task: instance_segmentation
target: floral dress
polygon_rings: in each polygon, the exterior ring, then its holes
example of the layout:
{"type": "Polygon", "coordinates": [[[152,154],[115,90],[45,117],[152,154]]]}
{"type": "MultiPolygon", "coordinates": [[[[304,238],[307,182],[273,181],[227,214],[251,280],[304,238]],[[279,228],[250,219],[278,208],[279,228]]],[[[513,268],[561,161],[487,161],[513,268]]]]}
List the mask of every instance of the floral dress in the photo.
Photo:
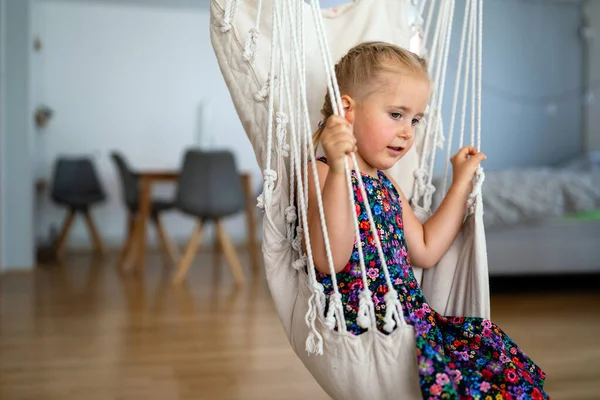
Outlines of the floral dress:
{"type": "MultiPolygon", "coordinates": [[[[377,178],[361,174],[367,192],[374,220],[378,228],[383,251],[387,261],[391,280],[399,294],[406,321],[415,328],[416,340],[416,350],[422,395],[424,399],[474,399],[489,400],[512,399],[549,399],[543,388],[545,373],[496,325],[488,319],[468,317],[445,317],[430,309],[412,270],[404,235],[402,216],[402,204],[398,193],[386,175],[380,171],[377,178]]],[[[383,332],[385,308],[384,296],[387,291],[386,282],[370,228],[355,172],[352,171],[352,180],[360,231],[368,283],[373,295],[378,329],[383,332]]],[[[348,331],[356,335],[365,332],[356,322],[359,303],[358,295],[363,287],[356,243],[351,258],[343,270],[336,275],[343,304],[348,331]]],[[[316,271],[318,281],[323,284],[327,294],[332,293],[331,276],[316,271]]],[[[324,158],[318,160],[326,162],[324,158]]]]}

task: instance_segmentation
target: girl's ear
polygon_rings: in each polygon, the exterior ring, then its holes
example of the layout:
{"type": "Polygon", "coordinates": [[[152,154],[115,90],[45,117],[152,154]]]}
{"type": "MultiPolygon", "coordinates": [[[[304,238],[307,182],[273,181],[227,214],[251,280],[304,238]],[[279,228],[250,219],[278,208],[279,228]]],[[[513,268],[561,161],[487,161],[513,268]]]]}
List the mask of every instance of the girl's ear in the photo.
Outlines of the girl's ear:
{"type": "Polygon", "coordinates": [[[353,124],[355,119],[356,113],[356,104],[353,99],[349,96],[347,95],[342,95],[341,100],[344,110],[346,120],[350,123],[353,124]]]}

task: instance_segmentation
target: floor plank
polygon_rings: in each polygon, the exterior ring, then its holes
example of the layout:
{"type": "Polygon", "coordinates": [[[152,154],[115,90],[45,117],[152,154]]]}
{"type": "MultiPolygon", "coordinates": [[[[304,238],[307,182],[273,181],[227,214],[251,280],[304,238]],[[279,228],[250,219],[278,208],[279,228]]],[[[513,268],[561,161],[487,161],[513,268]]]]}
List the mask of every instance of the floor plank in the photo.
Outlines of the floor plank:
{"type": "MultiPolygon", "coordinates": [[[[149,255],[146,276],[142,279],[120,275],[115,266],[116,254],[102,261],[86,255],[68,255],[65,265],[39,268],[32,274],[9,274],[0,279],[0,399],[239,399],[250,400],[328,398],[313,380],[291,350],[280,325],[262,275],[253,278],[244,254],[244,272],[249,278],[243,291],[236,291],[225,261],[202,252],[191,267],[187,283],[176,289],[170,285],[174,269],[164,264],[160,255],[149,255]]],[[[550,293],[520,294],[494,294],[492,301],[493,318],[548,374],[547,389],[554,399],[598,399],[600,390],[600,294],[550,293]]]]}

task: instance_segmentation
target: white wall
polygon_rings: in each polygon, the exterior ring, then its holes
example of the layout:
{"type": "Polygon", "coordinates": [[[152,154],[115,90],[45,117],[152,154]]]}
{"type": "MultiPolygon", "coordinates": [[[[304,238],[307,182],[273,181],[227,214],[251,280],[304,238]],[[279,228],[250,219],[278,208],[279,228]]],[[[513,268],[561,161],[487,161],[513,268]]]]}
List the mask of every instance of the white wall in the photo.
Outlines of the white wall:
{"type": "MultiPolygon", "coordinates": [[[[6,5],[5,0],[0,0],[0,158],[3,155],[5,130],[4,124],[5,120],[4,116],[5,98],[4,94],[5,82],[5,27],[6,5]]],[[[1,158],[0,161],[0,274],[4,268],[3,255],[4,242],[3,237],[4,232],[2,220],[3,208],[3,169],[1,166],[1,158]]]]}
{"type": "MultiPolygon", "coordinates": [[[[93,212],[102,234],[109,242],[121,243],[125,223],[118,178],[109,157],[110,150],[119,149],[135,167],[154,169],[179,167],[184,150],[200,143],[203,125],[212,134],[214,146],[235,151],[239,169],[252,171],[255,175],[255,186],[260,186],[260,175],[251,148],[235,112],[210,45],[208,24],[209,18],[208,10],[76,2],[46,1],[34,3],[32,17],[34,33],[39,32],[44,46],[42,54],[36,57],[31,70],[39,72],[34,102],[43,102],[54,110],[55,114],[48,127],[38,133],[36,170],[39,176],[50,177],[53,161],[58,155],[81,154],[94,155],[109,197],[107,203],[93,212]],[[204,102],[210,107],[208,120],[201,120],[201,106],[204,102]]],[[[50,225],[60,226],[64,213],[44,199],[37,231],[38,235],[47,235],[50,225]]],[[[174,213],[166,218],[167,230],[173,237],[186,240],[191,233],[193,220],[174,213]]],[[[88,233],[80,220],[71,236],[71,245],[88,245],[88,233]]],[[[229,233],[237,239],[243,238],[245,231],[244,219],[241,215],[228,223],[229,233]]],[[[163,188],[162,193],[171,194],[170,188],[163,188]]]]}
{"type": "Polygon", "coordinates": [[[598,90],[600,87],[600,2],[587,0],[583,7],[585,21],[591,35],[586,42],[584,68],[584,80],[585,86],[589,87],[593,86],[596,90],[596,101],[585,110],[584,117],[585,148],[589,151],[600,151],[600,93],[598,90]]]}
{"type": "Polygon", "coordinates": [[[30,135],[32,124],[29,111],[29,81],[27,66],[29,62],[29,22],[30,2],[26,0],[4,0],[2,9],[4,17],[2,21],[3,41],[2,65],[3,75],[1,90],[2,106],[2,126],[0,142],[0,264],[4,270],[13,269],[31,268],[34,259],[33,234],[34,228],[32,219],[33,197],[31,162],[31,144],[30,135]]]}

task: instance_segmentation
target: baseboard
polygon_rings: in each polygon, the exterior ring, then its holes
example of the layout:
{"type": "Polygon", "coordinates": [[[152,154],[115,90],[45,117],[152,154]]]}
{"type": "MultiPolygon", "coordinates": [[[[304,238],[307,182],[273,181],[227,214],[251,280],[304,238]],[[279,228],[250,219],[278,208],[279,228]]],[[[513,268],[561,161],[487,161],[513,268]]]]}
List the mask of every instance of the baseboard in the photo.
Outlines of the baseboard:
{"type": "Polygon", "coordinates": [[[535,293],[548,292],[571,292],[575,291],[600,292],[600,272],[592,273],[577,273],[567,274],[563,273],[551,274],[504,275],[490,276],[490,289],[491,293],[516,293],[531,292],[535,293]]]}

